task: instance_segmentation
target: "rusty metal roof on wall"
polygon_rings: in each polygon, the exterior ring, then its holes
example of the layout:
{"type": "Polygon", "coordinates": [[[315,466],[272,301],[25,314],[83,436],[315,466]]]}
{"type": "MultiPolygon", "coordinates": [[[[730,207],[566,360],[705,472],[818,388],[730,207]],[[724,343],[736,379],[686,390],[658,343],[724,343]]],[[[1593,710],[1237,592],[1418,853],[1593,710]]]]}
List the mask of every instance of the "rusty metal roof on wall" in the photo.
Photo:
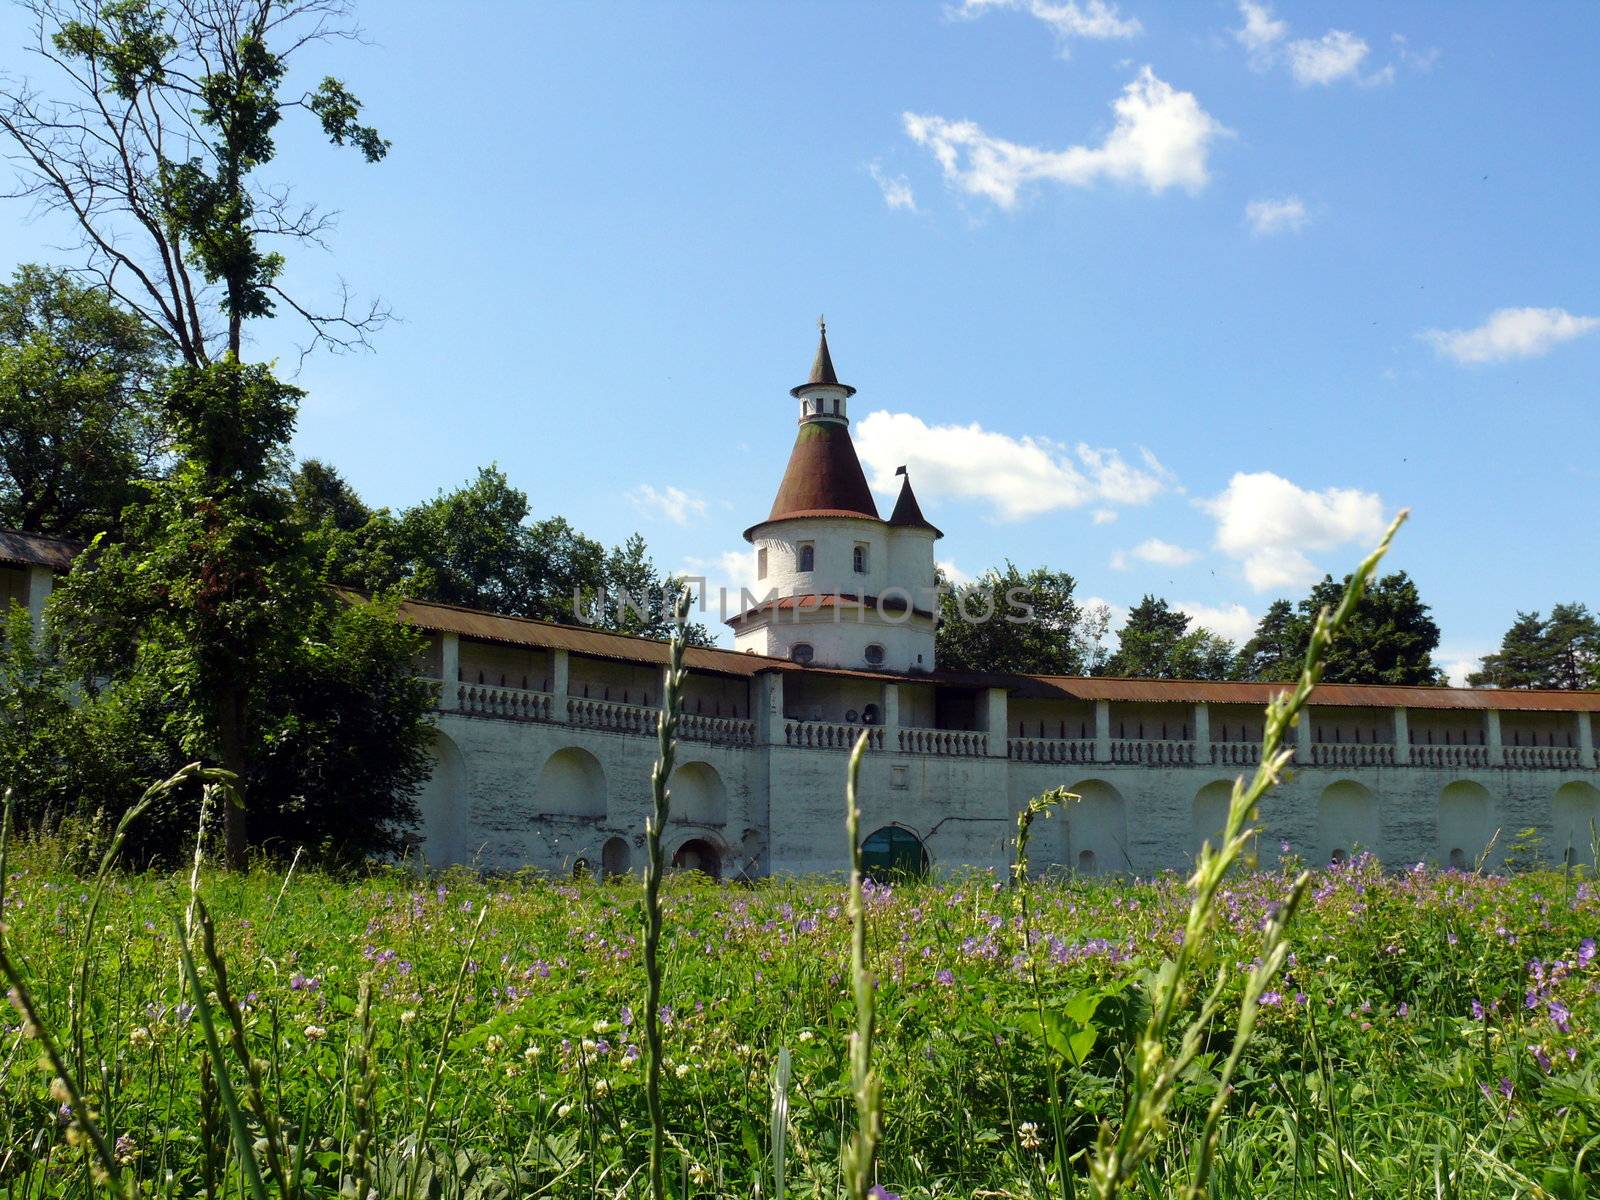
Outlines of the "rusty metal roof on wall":
{"type": "MultiPolygon", "coordinates": [[[[1600,712],[1600,691],[1555,691],[1343,684],[1323,683],[1314,690],[1308,703],[1320,706],[1474,710],[1600,712]]],[[[1285,683],[1238,682],[1032,676],[1017,691],[1031,697],[1131,702],[1265,705],[1272,696],[1292,686],[1285,683]]]]}
{"type": "Polygon", "coordinates": [[[27,566],[43,566],[55,571],[64,572],[70,570],[74,558],[83,548],[83,543],[44,535],[0,528],[0,563],[27,566]]]}
{"type": "MultiPolygon", "coordinates": [[[[1020,698],[1123,702],[1237,704],[1263,706],[1288,683],[1231,682],[1071,677],[959,672],[907,673],[807,666],[783,658],[712,648],[687,648],[684,661],[691,670],[745,677],[768,671],[902,683],[971,688],[1003,687],[1020,698]]],[[[567,651],[591,656],[658,666],[668,662],[668,644],[662,641],[525,618],[504,616],[439,603],[408,601],[400,605],[401,616],[419,628],[504,644],[567,651]]],[[[1311,705],[1342,707],[1574,712],[1600,712],[1600,691],[1549,691],[1322,684],[1312,693],[1311,705]]]]}

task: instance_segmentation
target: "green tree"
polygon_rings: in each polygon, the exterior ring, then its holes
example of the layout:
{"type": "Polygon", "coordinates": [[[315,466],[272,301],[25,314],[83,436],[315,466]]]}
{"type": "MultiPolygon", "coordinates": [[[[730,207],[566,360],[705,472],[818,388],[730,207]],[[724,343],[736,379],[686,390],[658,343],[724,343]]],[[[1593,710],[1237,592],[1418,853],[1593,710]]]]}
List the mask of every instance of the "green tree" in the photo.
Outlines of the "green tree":
{"type": "Polygon", "coordinates": [[[1235,679],[1285,682],[1298,678],[1310,629],[1303,627],[1290,600],[1280,599],[1273,602],[1258,623],[1255,633],[1240,649],[1235,659],[1233,674],[1235,679]]]}
{"type": "Polygon", "coordinates": [[[1025,573],[1008,561],[1002,569],[991,569],[968,586],[957,588],[941,587],[936,653],[938,664],[943,670],[1053,675],[1082,675],[1097,657],[1106,622],[1104,611],[1082,608],[1073,597],[1077,581],[1069,574],[1039,567],[1025,573]]]}
{"type": "MultiPolygon", "coordinates": [[[[354,146],[369,163],[382,159],[389,145],[359,119],[360,103],[332,76],[308,91],[288,84],[291,61],[305,47],[349,32],[340,0],[192,0],[168,6],[145,0],[89,5],[66,0],[27,0],[37,28],[33,49],[66,86],[53,98],[27,84],[0,87],[0,130],[11,140],[26,195],[77,225],[85,251],[84,270],[169,346],[177,362],[162,395],[163,422],[173,439],[177,465],[129,514],[127,537],[80,557],[55,611],[74,617],[64,639],[89,678],[172,699],[163,727],[184,753],[210,757],[248,783],[267,726],[263,714],[268,679],[330,630],[329,603],[301,528],[290,522],[281,483],[299,392],[241,360],[245,322],[288,309],[308,324],[310,346],[359,347],[387,316],[379,306],[353,313],[345,295],[331,311],[292,296],[283,288],[284,243],[320,241],[331,223],[281,185],[260,183],[260,170],[274,160],[280,121],[297,111],[312,115],[332,144],[354,146]]],[[[248,837],[243,813],[230,804],[225,825],[229,859],[240,860],[248,837]]]]}
{"type": "Polygon", "coordinates": [[[0,290],[0,526],[82,540],[111,527],[136,491],[136,480],[151,475],[160,451],[160,430],[152,396],[165,368],[166,349],[141,319],[117,307],[101,289],[80,286],[67,272],[24,264],[0,290]]]}
{"type": "Polygon", "coordinates": [[[1170,607],[1165,600],[1147,594],[1132,610],[1118,634],[1118,648],[1103,665],[1103,674],[1118,677],[1172,679],[1225,679],[1230,677],[1235,650],[1231,643],[1202,627],[1190,629],[1191,617],[1170,607]]]}
{"type": "MultiPolygon", "coordinates": [[[[1416,586],[1405,572],[1396,572],[1378,579],[1368,588],[1339,638],[1326,655],[1323,677],[1327,682],[1435,686],[1444,682],[1444,673],[1433,660],[1441,634],[1416,586]]],[[[1305,653],[1318,611],[1337,604],[1347,582],[1324,577],[1291,613],[1286,600],[1274,602],[1241,652],[1235,677],[1272,681],[1294,679],[1305,653]]]]}
{"type": "Polygon", "coordinates": [[[1550,673],[1550,648],[1546,639],[1546,624],[1539,612],[1517,612],[1516,618],[1503,637],[1499,651],[1485,656],[1481,661],[1479,670],[1468,675],[1467,682],[1471,687],[1542,688],[1550,673]]]}
{"type": "Polygon", "coordinates": [[[1480,669],[1467,677],[1471,687],[1534,688],[1572,690],[1600,686],[1600,620],[1582,603],[1555,604],[1547,620],[1537,612],[1520,612],[1502,639],[1500,650],[1481,659],[1480,669]]]}

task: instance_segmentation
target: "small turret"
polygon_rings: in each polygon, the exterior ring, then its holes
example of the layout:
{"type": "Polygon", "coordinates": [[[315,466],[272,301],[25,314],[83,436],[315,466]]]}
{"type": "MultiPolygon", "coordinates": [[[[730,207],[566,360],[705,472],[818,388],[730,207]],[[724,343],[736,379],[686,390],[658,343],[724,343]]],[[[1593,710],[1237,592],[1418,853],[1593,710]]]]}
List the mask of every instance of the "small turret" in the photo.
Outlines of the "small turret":
{"type": "Polygon", "coordinates": [[[843,424],[848,424],[847,401],[857,389],[839,382],[832,360],[827,340],[825,318],[819,318],[819,344],[808,381],[792,389],[790,394],[800,400],[800,421],[836,421],[843,424]]]}

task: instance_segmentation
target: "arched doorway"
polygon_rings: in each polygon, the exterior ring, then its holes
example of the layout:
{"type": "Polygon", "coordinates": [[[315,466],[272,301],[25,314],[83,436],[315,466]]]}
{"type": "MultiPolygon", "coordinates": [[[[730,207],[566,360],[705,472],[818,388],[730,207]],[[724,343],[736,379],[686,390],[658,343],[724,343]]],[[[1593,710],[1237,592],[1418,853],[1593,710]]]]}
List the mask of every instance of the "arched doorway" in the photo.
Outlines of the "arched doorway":
{"type": "Polygon", "coordinates": [[[897,825],[888,825],[875,830],[863,840],[861,848],[862,868],[865,875],[879,882],[888,882],[896,879],[919,878],[926,874],[929,864],[927,852],[921,840],[908,829],[897,825]]]}
{"type": "Polygon", "coordinates": [[[1319,798],[1317,821],[1319,850],[1322,862],[1345,862],[1359,850],[1381,853],[1379,819],[1375,797],[1369,789],[1355,781],[1341,780],[1327,786],[1319,798]]]}
{"type": "Polygon", "coordinates": [[[598,760],[589,751],[576,747],[567,747],[553,753],[543,766],[536,787],[534,808],[537,814],[589,818],[605,817],[607,800],[605,774],[598,760]]]}
{"type": "Polygon", "coordinates": [[[418,795],[421,824],[419,849],[423,863],[431,869],[464,862],[467,857],[465,838],[467,823],[464,762],[459,747],[446,735],[435,729],[430,748],[433,766],[429,777],[418,795]]]}
{"type": "Polygon", "coordinates": [[[671,805],[670,819],[682,823],[716,827],[725,825],[727,820],[727,790],[717,771],[706,762],[685,762],[674,770],[670,779],[671,805]]]}
{"type": "Polygon", "coordinates": [[[1131,868],[1127,848],[1128,841],[1125,801],[1116,788],[1105,781],[1093,779],[1080,782],[1069,789],[1081,798],[1066,810],[1069,853],[1068,861],[1074,863],[1080,873],[1117,872],[1131,868]]]}
{"type": "Polygon", "coordinates": [[[721,873],[721,858],[716,848],[706,839],[692,838],[677,848],[671,859],[671,866],[674,871],[694,871],[705,875],[714,880],[719,880],[721,873]]]}
{"type": "Polygon", "coordinates": [[[1556,791],[1552,806],[1553,845],[1552,853],[1557,862],[1595,866],[1593,838],[1595,829],[1600,827],[1600,789],[1586,782],[1574,781],[1563,785],[1556,791]]]}
{"type": "Polygon", "coordinates": [[[1455,781],[1445,786],[1439,798],[1437,817],[1437,860],[1453,869],[1469,869],[1485,849],[1494,835],[1489,793],[1483,785],[1473,781],[1455,781]]]}
{"type": "Polygon", "coordinates": [[[631,864],[631,848],[626,840],[618,835],[607,840],[602,847],[602,870],[605,878],[614,879],[625,875],[629,872],[631,864]]]}

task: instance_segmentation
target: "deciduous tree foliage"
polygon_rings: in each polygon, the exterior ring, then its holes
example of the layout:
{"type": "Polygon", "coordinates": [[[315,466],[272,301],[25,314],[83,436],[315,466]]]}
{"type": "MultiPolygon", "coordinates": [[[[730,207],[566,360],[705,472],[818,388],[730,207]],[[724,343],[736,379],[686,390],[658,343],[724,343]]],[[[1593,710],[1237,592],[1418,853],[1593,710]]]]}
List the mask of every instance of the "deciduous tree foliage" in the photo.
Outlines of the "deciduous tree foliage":
{"type": "Polygon", "coordinates": [[[1108,615],[1102,607],[1083,608],[1074,598],[1076,580],[1069,574],[1039,567],[1025,573],[1008,561],[1003,568],[990,570],[966,587],[941,591],[936,653],[941,670],[1069,675],[1084,675],[1098,663],[1108,615]]]}
{"type": "MultiPolygon", "coordinates": [[[[496,466],[481,468],[472,481],[393,515],[387,509],[369,510],[333,468],[313,460],[300,465],[290,483],[297,521],[312,531],[331,577],[348,587],[368,592],[395,589],[410,597],[569,624],[580,623],[639,636],[666,637],[671,628],[671,604],[682,581],[657,569],[638,533],[610,551],[557,516],[531,522],[529,498],[496,466]]],[[[694,622],[688,630],[691,644],[709,645],[713,641],[704,626],[694,622]]]]}
{"type": "Polygon", "coordinates": [[[153,399],[167,359],[165,348],[146,323],[115,305],[101,289],[82,286],[64,271],[24,264],[0,290],[0,526],[81,540],[113,527],[124,505],[136,495],[136,481],[152,474],[162,439],[153,399]]]}
{"type": "Polygon", "coordinates": [[[1117,677],[1169,679],[1227,679],[1232,671],[1234,650],[1231,643],[1202,627],[1190,628],[1191,617],[1170,607],[1166,601],[1147,594],[1131,611],[1118,636],[1118,648],[1104,664],[1103,674],[1117,677]]]}
{"type": "MultiPolygon", "coordinates": [[[[331,222],[257,174],[274,159],[280,122],[299,111],[317,120],[326,139],[378,162],[389,145],[359,118],[360,102],[331,76],[308,90],[290,83],[291,59],[308,45],[350,32],[341,0],[120,0],[116,3],[28,0],[36,25],[33,48],[59,90],[47,95],[30,84],[0,84],[0,120],[28,198],[77,225],[86,272],[169,346],[178,364],[163,390],[162,409],[177,459],[170,476],[151,485],[119,540],[102,539],[78,562],[55,607],[69,651],[89,681],[108,681],[113,708],[129,697],[160,697],[161,731],[182,754],[204,756],[259,785],[280,712],[273,705],[272,680],[286,668],[298,680],[315,673],[317,645],[340,644],[341,621],[278,486],[298,397],[264,366],[243,364],[244,323],[287,309],[308,324],[312,346],[359,347],[387,315],[378,306],[353,314],[344,297],[329,310],[287,293],[282,283],[285,243],[321,240],[331,222]]],[[[382,752],[370,755],[390,793],[374,814],[344,813],[346,831],[359,839],[370,829],[381,849],[389,816],[403,817],[419,763],[410,746],[421,734],[421,697],[396,684],[405,639],[373,625],[364,644],[373,661],[391,655],[371,703],[396,702],[392,778],[382,752]]],[[[266,788],[252,803],[250,827],[239,807],[226,806],[229,858],[242,858],[250,832],[262,838],[289,796],[266,788]]],[[[321,778],[306,801],[332,805],[340,780],[321,778]]],[[[341,725],[323,723],[330,736],[344,737],[341,725]]]]}

